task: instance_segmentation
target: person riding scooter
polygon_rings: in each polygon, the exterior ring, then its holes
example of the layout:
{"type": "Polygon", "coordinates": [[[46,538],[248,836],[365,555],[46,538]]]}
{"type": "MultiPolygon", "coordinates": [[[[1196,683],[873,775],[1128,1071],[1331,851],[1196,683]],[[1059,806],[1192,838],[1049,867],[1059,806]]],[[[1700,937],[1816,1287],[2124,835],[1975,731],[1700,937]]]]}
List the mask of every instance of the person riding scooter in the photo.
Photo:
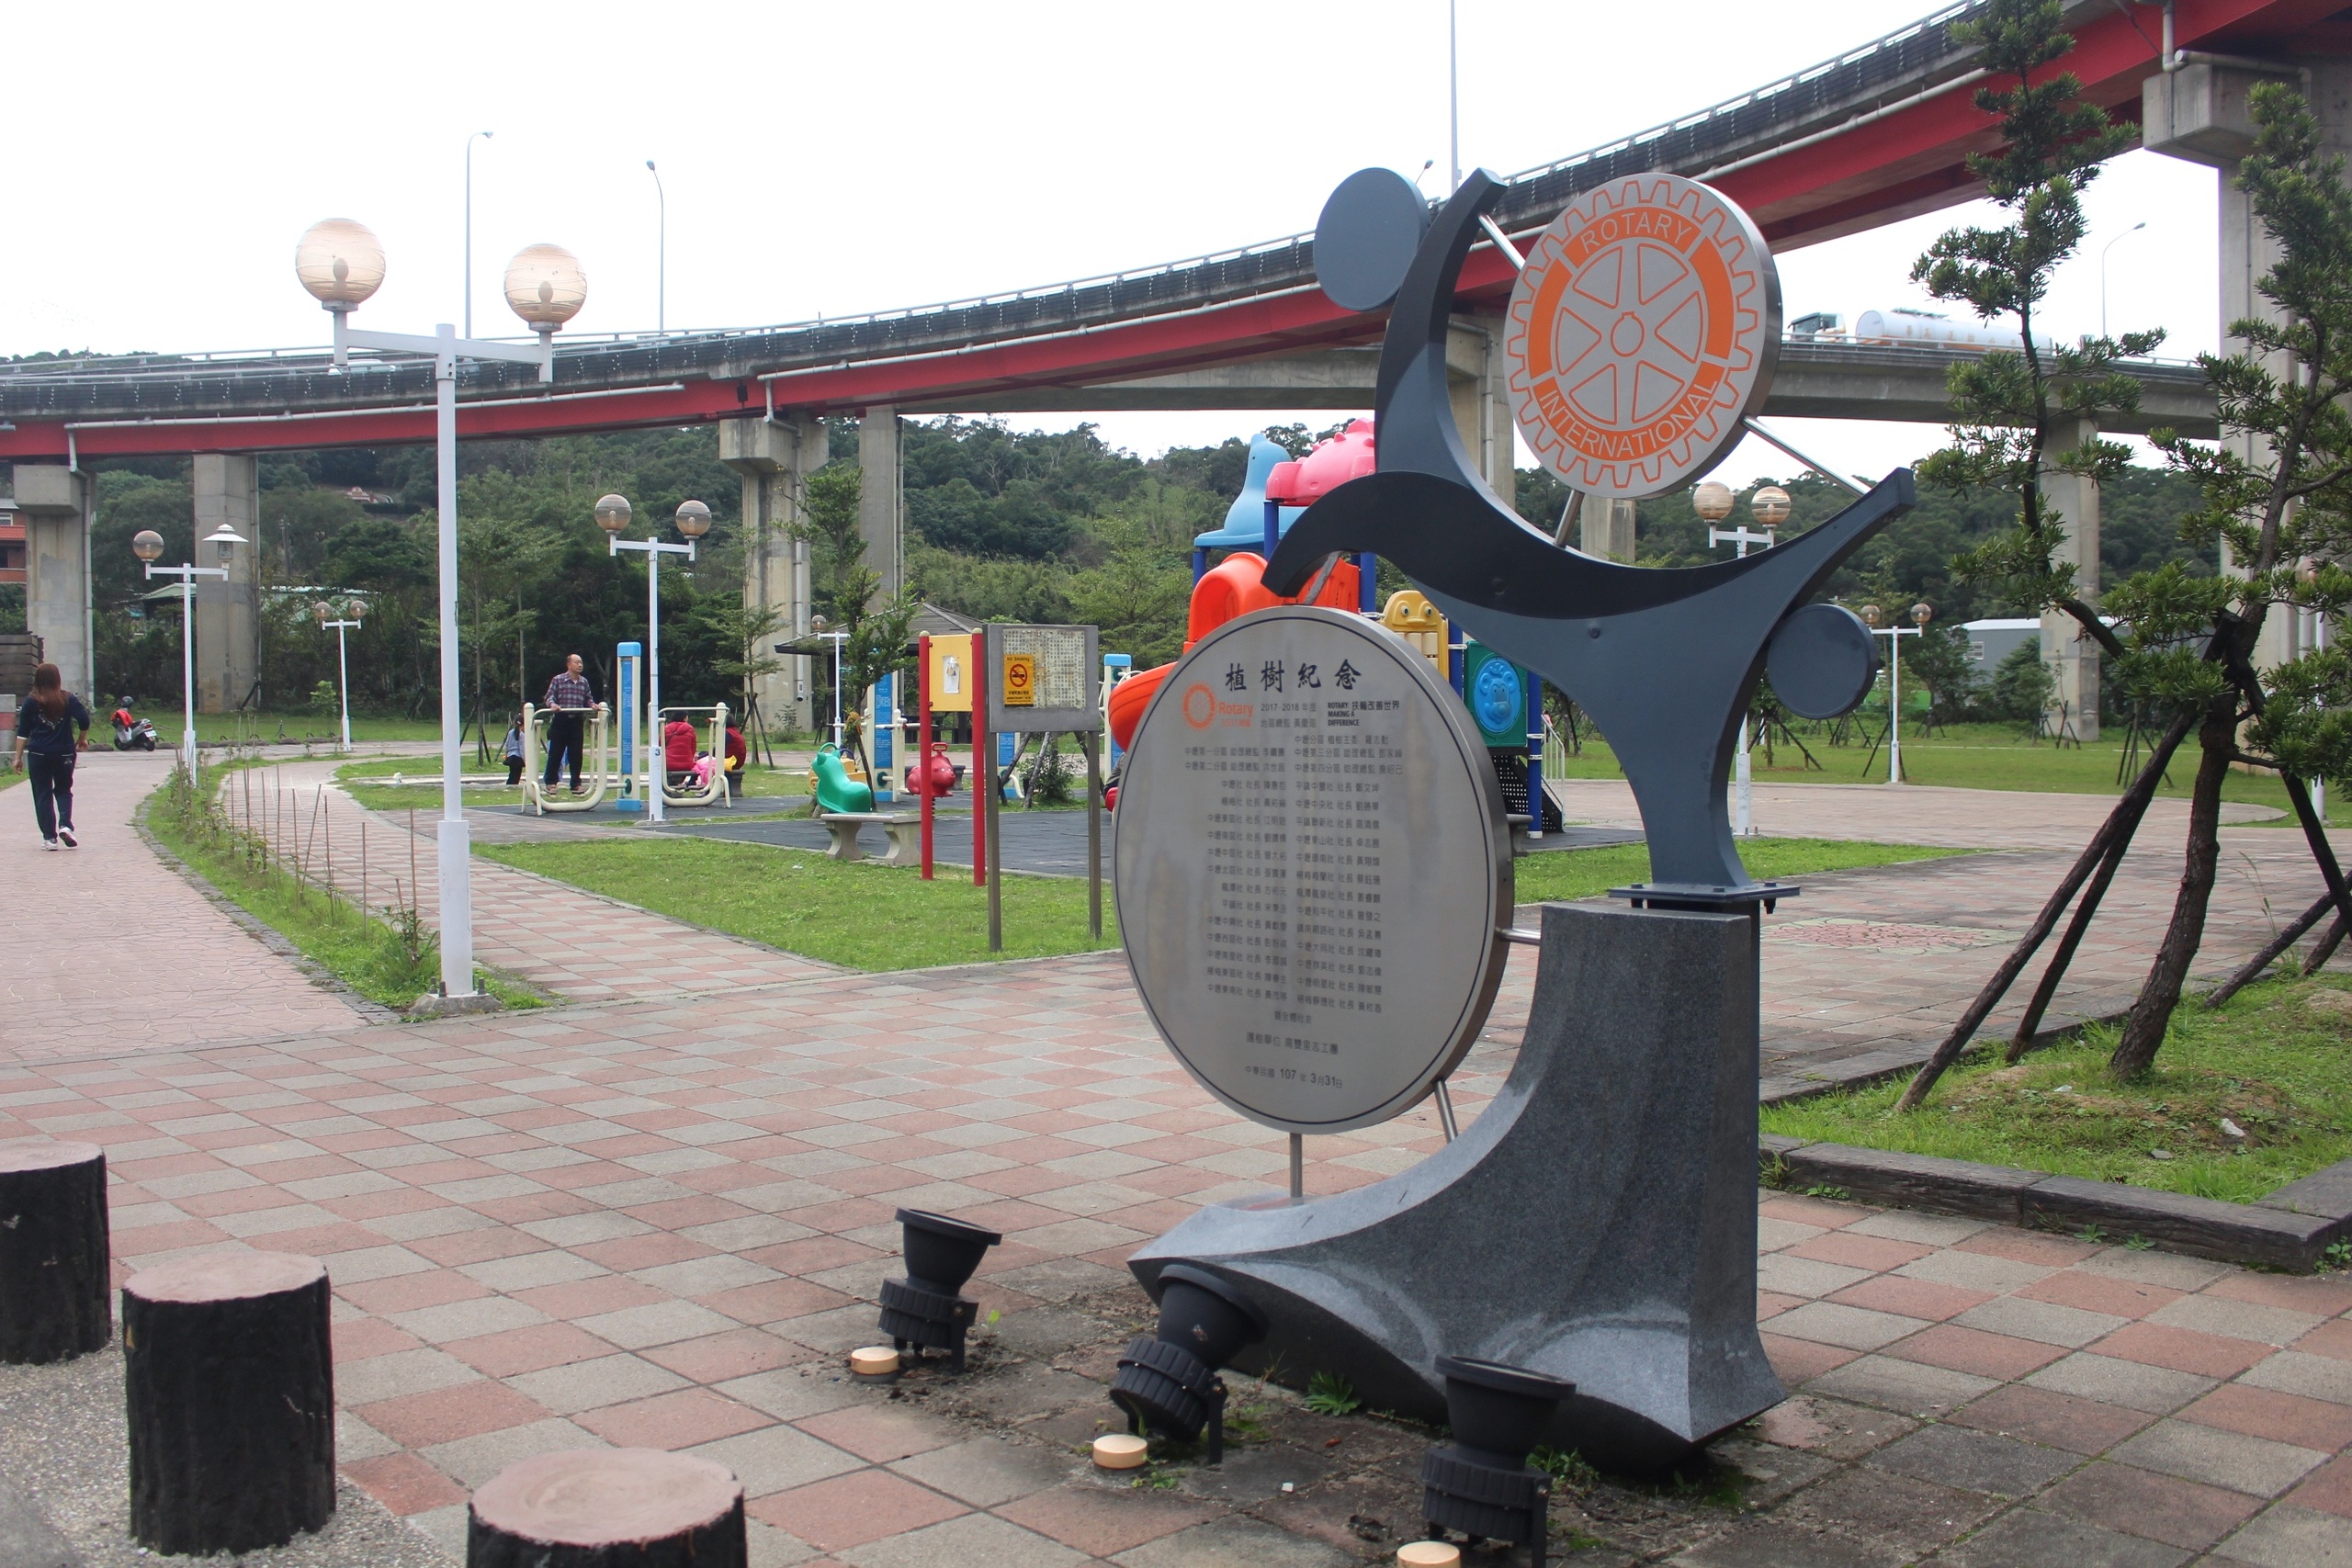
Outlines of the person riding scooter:
{"type": "Polygon", "coordinates": [[[117,750],[140,750],[152,752],[158,747],[156,734],[150,721],[136,716],[128,705],[117,707],[111,716],[114,729],[113,743],[117,750]]]}

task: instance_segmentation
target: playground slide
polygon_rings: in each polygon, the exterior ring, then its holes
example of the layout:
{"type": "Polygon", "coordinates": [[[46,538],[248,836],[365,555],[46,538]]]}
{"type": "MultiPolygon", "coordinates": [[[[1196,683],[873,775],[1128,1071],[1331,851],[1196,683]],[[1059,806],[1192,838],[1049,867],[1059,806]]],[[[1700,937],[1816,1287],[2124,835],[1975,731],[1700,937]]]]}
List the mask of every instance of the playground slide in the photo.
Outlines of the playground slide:
{"type": "MultiPolygon", "coordinates": [[[[1272,605],[1307,602],[1305,593],[1283,597],[1263,587],[1264,558],[1252,551],[1236,551],[1202,577],[1192,593],[1185,647],[1187,651],[1203,637],[1238,616],[1272,605]]],[[[1153,694],[1173,664],[1136,672],[1113,688],[1108,704],[1108,721],[1114,741],[1123,750],[1128,747],[1153,694]]],[[[1343,560],[1334,567],[1312,603],[1351,611],[1361,603],[1359,570],[1354,562],[1343,560]]]]}

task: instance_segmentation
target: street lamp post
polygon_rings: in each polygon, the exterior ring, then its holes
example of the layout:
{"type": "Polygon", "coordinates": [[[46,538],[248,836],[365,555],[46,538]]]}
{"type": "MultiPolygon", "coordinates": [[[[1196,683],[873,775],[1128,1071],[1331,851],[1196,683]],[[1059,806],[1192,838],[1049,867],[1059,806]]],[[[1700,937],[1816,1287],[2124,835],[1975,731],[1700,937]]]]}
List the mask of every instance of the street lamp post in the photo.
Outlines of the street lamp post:
{"type": "Polygon", "coordinates": [[[575,256],[552,243],[528,246],[510,260],[503,282],[507,303],[540,337],[537,347],[458,338],[453,324],[440,323],[435,336],[365,332],[350,329],[346,318],[381,286],[385,265],[381,244],[364,225],[344,219],[314,224],[299,243],[295,265],[301,284],[333,315],[334,365],[341,370],[351,347],[429,355],[435,362],[436,401],[437,551],[443,802],[437,846],[442,994],[455,999],[476,995],[473,976],[469,829],[463,815],[460,761],[463,725],[460,709],[457,504],[457,367],[459,357],[537,365],[543,383],[554,380],[553,334],[582,308],[587,282],[575,256]]]}
{"type": "MultiPolygon", "coordinates": [[[[1736,544],[1739,558],[1744,558],[1751,546],[1775,546],[1777,528],[1790,515],[1791,502],[1787,492],[1776,485],[1761,487],[1751,500],[1751,510],[1764,529],[1752,533],[1745,525],[1727,530],[1713,525],[1730,514],[1734,498],[1729,487],[1710,479],[1693,490],[1693,507],[1709,524],[1710,548],[1727,542],[1736,544]]],[[[1744,711],[1741,718],[1735,765],[1735,833],[1739,837],[1754,836],[1749,718],[1744,711]]]]}
{"type": "Polygon", "coordinates": [[[657,333],[666,336],[666,192],[661,181],[654,160],[648,158],[644,164],[653,175],[657,188],[657,333]]]}
{"type": "Polygon", "coordinates": [[[463,298],[465,335],[469,339],[472,334],[471,304],[471,154],[473,140],[492,139],[494,132],[485,130],[471,134],[467,140],[465,152],[464,284],[463,298]]]}
{"type": "Polygon", "coordinates": [[[334,629],[337,632],[341,747],[347,751],[352,744],[348,707],[347,663],[345,634],[348,629],[360,629],[366,608],[365,601],[356,597],[340,604],[328,601],[320,601],[313,611],[322,629],[334,629]]]}
{"type": "Polygon", "coordinates": [[[1900,751],[1899,648],[1901,636],[1922,636],[1934,613],[1931,606],[1922,601],[1911,606],[1910,616],[1915,625],[1907,627],[1897,625],[1882,627],[1877,624],[1883,616],[1877,605],[1864,605],[1860,616],[1875,635],[1883,635],[1890,637],[1889,666],[1890,684],[1889,773],[1887,782],[1892,785],[1904,783],[1900,751]]]}
{"type": "Polygon", "coordinates": [[[660,732],[659,570],[662,555],[680,555],[689,561],[695,558],[696,541],[707,532],[712,519],[708,507],[697,500],[686,500],[678,507],[673,520],[687,542],[681,546],[654,539],[633,541],[618,537],[632,517],[631,504],[621,495],[608,493],[598,501],[594,511],[596,523],[608,534],[608,556],[626,550],[642,552],[648,557],[649,625],[647,671],[647,745],[650,787],[646,799],[647,820],[652,824],[665,820],[666,749],[660,732]]]}
{"type": "Polygon", "coordinates": [[[2100,253],[2101,313],[2101,338],[2108,335],[2107,291],[2108,288],[2108,256],[2116,244],[2147,227],[2146,220],[2142,220],[2109,241],[2100,253]]]}
{"type": "Polygon", "coordinates": [[[832,668],[832,715],[831,724],[833,746],[837,753],[841,750],[843,739],[843,727],[842,699],[842,660],[843,645],[850,633],[845,630],[829,630],[826,616],[813,616],[811,622],[812,635],[831,640],[833,645],[832,668]]]}
{"type": "Polygon", "coordinates": [[[228,580],[230,551],[234,546],[247,542],[225,522],[203,541],[218,545],[221,564],[216,567],[198,567],[191,561],[174,568],[155,565],[164,547],[161,535],[153,530],[141,530],[130,542],[134,555],[143,562],[146,578],[175,577],[181,581],[183,616],[183,681],[184,694],[183,765],[187,769],[192,795],[198,784],[198,747],[193,705],[193,660],[192,606],[194,581],[201,576],[228,580]]]}

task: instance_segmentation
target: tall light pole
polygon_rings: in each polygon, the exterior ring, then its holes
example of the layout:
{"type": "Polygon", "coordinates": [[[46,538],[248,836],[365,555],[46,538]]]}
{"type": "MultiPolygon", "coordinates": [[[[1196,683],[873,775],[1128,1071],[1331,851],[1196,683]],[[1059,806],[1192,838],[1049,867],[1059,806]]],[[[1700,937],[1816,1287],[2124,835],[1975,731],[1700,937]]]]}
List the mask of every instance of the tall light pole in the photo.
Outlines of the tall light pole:
{"type": "MultiPolygon", "coordinates": [[[[1774,547],[1777,526],[1787,520],[1792,507],[1788,492],[1777,486],[1763,486],[1751,500],[1751,510],[1764,530],[1754,533],[1743,524],[1728,531],[1713,525],[1730,513],[1734,497],[1728,487],[1710,479],[1693,490],[1693,507],[1709,524],[1710,548],[1729,541],[1736,546],[1738,558],[1744,558],[1751,546],[1774,547]]],[[[1752,774],[1749,718],[1744,711],[1741,719],[1735,766],[1736,836],[1753,836],[1752,774]]]]}
{"type": "Polygon", "coordinates": [[[1450,132],[1451,191],[1458,189],[1462,182],[1459,143],[1459,96],[1457,0],[1448,0],[1449,123],[1450,132]]]}
{"type": "Polygon", "coordinates": [[[334,363],[340,370],[351,347],[431,356],[435,363],[436,399],[437,552],[443,802],[437,845],[442,993],[459,999],[474,995],[469,828],[463,814],[460,761],[463,725],[460,708],[458,561],[456,378],[459,357],[537,365],[543,383],[554,380],[552,336],[584,303],[586,280],[575,256],[552,243],[529,246],[510,260],[503,283],[507,304],[540,336],[537,347],[458,338],[454,325],[440,323],[434,336],[362,332],[348,327],[347,316],[381,287],[385,262],[380,243],[367,227],[348,220],[328,220],[311,227],[297,248],[296,269],[302,285],[334,315],[334,363]]]}
{"type": "Polygon", "coordinates": [[[196,579],[205,577],[228,580],[232,547],[247,542],[225,522],[203,541],[219,547],[220,566],[200,568],[191,561],[174,568],[154,565],[162,554],[164,541],[154,530],[141,530],[130,542],[134,555],[143,562],[146,578],[176,577],[182,583],[184,718],[182,763],[187,770],[192,794],[198,784],[198,746],[193,707],[193,659],[192,615],[193,589],[196,579]]]}
{"type": "Polygon", "coordinates": [[[679,505],[673,521],[687,542],[682,545],[655,540],[635,541],[619,538],[633,515],[629,502],[618,494],[606,494],[594,504],[595,522],[608,534],[608,555],[616,556],[622,550],[643,552],[648,558],[649,625],[647,671],[647,723],[645,734],[651,785],[645,803],[648,822],[665,820],[666,747],[660,732],[659,570],[662,555],[679,555],[691,561],[695,558],[696,541],[708,531],[712,518],[708,507],[697,500],[687,500],[679,505]]]}
{"type": "Polygon", "coordinates": [[[653,175],[657,188],[657,332],[666,335],[666,193],[661,181],[654,160],[648,158],[644,164],[653,175]]]}
{"type": "Polygon", "coordinates": [[[2101,337],[2106,337],[2108,333],[2108,256],[2116,244],[2147,227],[2146,220],[2142,220],[2109,241],[2102,249],[2100,257],[2101,307],[2101,337]]]}
{"type": "Polygon", "coordinates": [[[321,601],[315,605],[314,613],[321,628],[336,630],[338,644],[338,664],[342,748],[347,751],[352,744],[348,705],[347,659],[345,635],[348,629],[359,629],[367,607],[365,601],[356,597],[340,604],[328,601],[321,601]]]}
{"type": "Polygon", "coordinates": [[[472,334],[471,304],[471,157],[472,144],[475,140],[492,138],[494,132],[485,130],[471,134],[467,140],[465,152],[464,275],[463,304],[465,335],[469,339],[472,334]]]}
{"type": "Polygon", "coordinates": [[[1894,785],[1905,783],[1900,754],[1899,646],[1902,636],[1922,636],[1934,613],[1931,606],[1923,602],[1911,606],[1912,627],[1894,625],[1882,627],[1877,624],[1882,617],[1878,605],[1864,605],[1860,616],[1875,634],[1890,637],[1889,662],[1890,687],[1889,773],[1887,783],[1894,785]]]}

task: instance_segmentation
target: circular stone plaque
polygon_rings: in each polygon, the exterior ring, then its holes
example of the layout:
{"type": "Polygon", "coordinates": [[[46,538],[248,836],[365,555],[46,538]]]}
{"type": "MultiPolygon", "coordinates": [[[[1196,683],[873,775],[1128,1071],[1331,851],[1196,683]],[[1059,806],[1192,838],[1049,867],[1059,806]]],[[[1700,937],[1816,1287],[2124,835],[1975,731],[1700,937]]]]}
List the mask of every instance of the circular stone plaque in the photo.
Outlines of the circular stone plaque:
{"type": "Polygon", "coordinates": [[[1780,289],[1772,255],[1745,211],[1712,188],[1675,175],[1649,173],[1623,177],[1577,197],[1537,238],[1512,293],[1504,343],[1513,412],[1530,446],[1554,473],[1577,491],[1601,498],[1637,499],[1667,493],[1707,473],[1743,438],[1743,419],[1760,409],[1771,379],[1781,335],[1780,289]]]}
{"type": "Polygon", "coordinates": [[[1459,697],[1434,678],[1429,660],[1396,636],[1352,615],[1310,606],[1280,606],[1238,618],[1197,644],[1163,680],[1133,740],[1115,814],[1116,907],[1126,953],[1148,1013],[1180,1060],[1212,1093],[1248,1117],[1288,1133],[1329,1133],[1374,1124],[1412,1107],[1466,1054],[1487,1015],[1502,974],[1513,894],[1510,841],[1494,767],[1459,697]]]}

